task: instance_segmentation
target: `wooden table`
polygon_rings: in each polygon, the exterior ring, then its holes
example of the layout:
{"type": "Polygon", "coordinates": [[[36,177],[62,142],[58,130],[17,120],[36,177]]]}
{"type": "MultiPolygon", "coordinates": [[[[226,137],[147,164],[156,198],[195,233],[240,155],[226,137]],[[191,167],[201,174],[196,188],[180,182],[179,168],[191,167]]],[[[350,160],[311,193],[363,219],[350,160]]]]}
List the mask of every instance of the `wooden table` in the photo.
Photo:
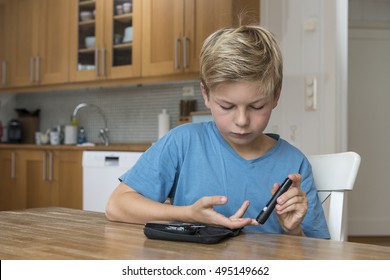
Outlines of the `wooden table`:
{"type": "Polygon", "coordinates": [[[331,259],[335,260],[346,259],[390,259],[390,247],[344,242],[331,241],[311,238],[253,232],[243,232],[238,236],[213,245],[179,242],[152,240],[146,238],[143,233],[143,226],[130,224],[110,222],[100,213],[64,208],[38,208],[16,211],[6,211],[0,212],[0,259],[6,260],[11,259],[109,259],[166,259],[170,260],[177,259],[213,259],[239,260],[250,259],[284,260],[295,259],[331,259]]]}

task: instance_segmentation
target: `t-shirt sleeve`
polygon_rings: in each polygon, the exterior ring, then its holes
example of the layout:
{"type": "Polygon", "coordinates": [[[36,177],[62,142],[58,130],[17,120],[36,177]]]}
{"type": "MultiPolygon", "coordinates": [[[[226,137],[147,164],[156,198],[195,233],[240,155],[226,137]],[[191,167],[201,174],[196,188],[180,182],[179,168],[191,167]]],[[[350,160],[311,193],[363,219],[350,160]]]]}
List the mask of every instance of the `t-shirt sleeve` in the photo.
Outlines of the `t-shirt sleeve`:
{"type": "Polygon", "coordinates": [[[140,158],[134,166],[120,177],[119,180],[134,189],[142,195],[155,201],[164,202],[169,195],[174,185],[175,180],[178,168],[178,152],[176,144],[170,132],[161,139],[150,147],[140,158]]]}

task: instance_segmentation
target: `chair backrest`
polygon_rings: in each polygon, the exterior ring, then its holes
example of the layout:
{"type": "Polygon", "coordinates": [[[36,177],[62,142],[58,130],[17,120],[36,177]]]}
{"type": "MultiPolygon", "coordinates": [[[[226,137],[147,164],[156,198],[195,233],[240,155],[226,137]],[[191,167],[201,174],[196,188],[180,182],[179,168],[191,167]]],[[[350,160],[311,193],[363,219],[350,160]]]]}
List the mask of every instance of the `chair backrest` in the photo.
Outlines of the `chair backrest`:
{"type": "Polygon", "coordinates": [[[354,152],[342,152],[344,153],[339,153],[307,156],[312,167],[314,180],[317,187],[319,196],[323,206],[330,234],[332,240],[344,241],[346,238],[346,204],[345,191],[351,191],[353,188],[360,164],[361,159],[360,155],[354,152]]]}

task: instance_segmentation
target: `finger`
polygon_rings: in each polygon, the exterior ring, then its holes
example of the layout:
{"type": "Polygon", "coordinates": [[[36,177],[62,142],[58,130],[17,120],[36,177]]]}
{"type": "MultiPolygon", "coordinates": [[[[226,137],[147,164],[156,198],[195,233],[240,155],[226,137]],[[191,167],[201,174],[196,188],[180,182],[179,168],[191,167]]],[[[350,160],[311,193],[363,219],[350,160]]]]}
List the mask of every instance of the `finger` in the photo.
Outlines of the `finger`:
{"type": "Polygon", "coordinates": [[[227,203],[227,201],[228,201],[226,196],[207,196],[209,197],[204,197],[201,199],[202,205],[204,208],[211,207],[215,205],[223,205],[227,203]]]}
{"type": "Polygon", "coordinates": [[[301,185],[302,176],[298,173],[294,173],[296,174],[290,174],[289,173],[288,178],[292,180],[293,182],[292,186],[300,188],[300,183],[301,185]]]}
{"type": "Polygon", "coordinates": [[[272,195],[274,195],[280,186],[278,183],[274,183],[274,184],[271,190],[272,195]]]}
{"type": "Polygon", "coordinates": [[[308,202],[305,193],[301,192],[299,195],[291,197],[291,198],[284,203],[282,204],[277,204],[275,208],[278,214],[282,214],[287,212],[302,209],[307,209],[308,207],[308,202]]]}
{"type": "Polygon", "coordinates": [[[247,200],[248,201],[244,201],[244,202],[240,208],[239,208],[235,214],[231,216],[231,219],[241,218],[244,215],[250,204],[251,203],[247,200]]]}
{"type": "Polygon", "coordinates": [[[237,218],[239,219],[235,219],[231,220],[231,219],[226,220],[222,223],[219,224],[221,225],[228,228],[233,229],[241,228],[250,225],[256,225],[258,224],[254,224],[253,219],[249,218],[237,218]]]}

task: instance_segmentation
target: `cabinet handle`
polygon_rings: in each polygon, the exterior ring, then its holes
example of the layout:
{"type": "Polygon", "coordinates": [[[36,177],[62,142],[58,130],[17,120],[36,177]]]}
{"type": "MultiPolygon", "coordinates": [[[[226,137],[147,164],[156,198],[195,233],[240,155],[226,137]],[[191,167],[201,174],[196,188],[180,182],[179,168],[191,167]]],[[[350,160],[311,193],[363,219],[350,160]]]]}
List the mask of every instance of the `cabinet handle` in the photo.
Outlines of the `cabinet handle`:
{"type": "Polygon", "coordinates": [[[35,74],[36,78],[35,82],[39,82],[40,80],[40,57],[38,56],[36,57],[35,58],[36,61],[35,66],[35,74]]]}
{"type": "Polygon", "coordinates": [[[33,82],[34,82],[34,61],[35,61],[34,57],[31,57],[30,60],[30,81],[33,82]]]}
{"type": "Polygon", "coordinates": [[[43,152],[43,158],[42,169],[43,167],[42,178],[44,182],[46,179],[46,152],[43,152]]]}
{"type": "Polygon", "coordinates": [[[96,76],[99,77],[99,50],[97,47],[95,50],[95,62],[96,76]]]}
{"type": "Polygon", "coordinates": [[[183,65],[184,69],[188,69],[187,60],[187,40],[190,40],[186,37],[187,36],[183,37],[183,65]]]}
{"type": "Polygon", "coordinates": [[[12,152],[11,155],[11,179],[15,179],[16,177],[15,167],[16,163],[16,156],[15,152],[12,152]]]}
{"type": "Polygon", "coordinates": [[[177,38],[175,41],[175,68],[178,69],[180,68],[179,59],[179,50],[180,38],[177,38]]]}
{"type": "Polygon", "coordinates": [[[53,152],[48,152],[49,156],[49,176],[48,180],[51,181],[53,180],[53,152]]]}
{"type": "Polygon", "coordinates": [[[102,57],[101,55],[102,61],[102,76],[106,76],[106,60],[105,58],[106,54],[106,50],[104,47],[102,50],[102,57]]]}
{"type": "Polygon", "coordinates": [[[2,64],[2,84],[5,85],[6,85],[7,77],[7,72],[6,74],[7,69],[7,65],[6,61],[3,61],[2,64]]]}

